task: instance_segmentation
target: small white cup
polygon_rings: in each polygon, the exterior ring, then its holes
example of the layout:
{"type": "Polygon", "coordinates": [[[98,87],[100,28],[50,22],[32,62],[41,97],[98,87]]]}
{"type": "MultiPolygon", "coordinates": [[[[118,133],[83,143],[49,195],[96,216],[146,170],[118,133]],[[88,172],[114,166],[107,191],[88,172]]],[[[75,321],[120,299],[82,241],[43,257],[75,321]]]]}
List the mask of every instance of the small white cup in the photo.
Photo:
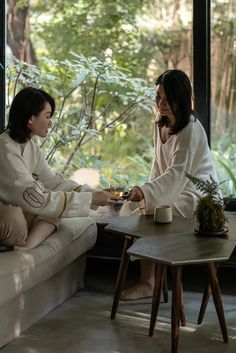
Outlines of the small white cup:
{"type": "Polygon", "coordinates": [[[158,223],[171,223],[172,221],[172,213],[171,206],[167,205],[160,205],[154,209],[154,221],[158,223]]]}

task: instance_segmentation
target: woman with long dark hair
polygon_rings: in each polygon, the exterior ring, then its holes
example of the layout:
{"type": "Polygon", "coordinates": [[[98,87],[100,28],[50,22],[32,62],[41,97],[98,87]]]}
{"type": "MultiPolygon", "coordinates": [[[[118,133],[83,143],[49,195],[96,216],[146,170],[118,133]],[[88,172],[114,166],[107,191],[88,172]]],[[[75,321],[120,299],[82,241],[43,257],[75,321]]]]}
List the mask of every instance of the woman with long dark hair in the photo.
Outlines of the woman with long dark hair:
{"type": "MultiPolygon", "coordinates": [[[[199,178],[208,179],[210,175],[217,181],[217,175],[204,128],[193,111],[192,106],[192,90],[190,81],[187,75],[181,70],[173,69],[166,71],[159,76],[156,81],[156,104],[159,111],[155,120],[154,137],[155,152],[152,169],[149,182],[141,186],[137,186],[132,189],[129,200],[143,203],[145,212],[147,213],[153,213],[155,207],[162,205],[170,205],[172,209],[172,214],[182,217],[192,218],[196,205],[200,193],[186,177],[185,171],[199,178]]],[[[153,296],[155,264],[147,261],[140,261],[141,265],[141,278],[137,285],[122,292],[121,299],[126,300],[136,299],[153,296]]]]}

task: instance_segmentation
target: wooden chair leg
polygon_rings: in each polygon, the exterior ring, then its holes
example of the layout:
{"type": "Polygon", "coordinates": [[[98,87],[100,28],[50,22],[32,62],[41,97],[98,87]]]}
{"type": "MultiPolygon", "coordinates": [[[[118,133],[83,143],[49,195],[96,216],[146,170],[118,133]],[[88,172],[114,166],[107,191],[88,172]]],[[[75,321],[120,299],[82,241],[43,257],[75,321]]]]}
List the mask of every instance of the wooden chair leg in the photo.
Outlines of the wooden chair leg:
{"type": "Polygon", "coordinates": [[[118,275],[117,277],[115,291],[111,313],[111,319],[115,319],[116,314],[119,303],[121,292],[124,286],[125,281],[127,273],[128,266],[129,260],[129,256],[127,253],[127,249],[132,245],[133,241],[133,237],[130,237],[126,236],[125,239],[120,265],[118,275]]]}

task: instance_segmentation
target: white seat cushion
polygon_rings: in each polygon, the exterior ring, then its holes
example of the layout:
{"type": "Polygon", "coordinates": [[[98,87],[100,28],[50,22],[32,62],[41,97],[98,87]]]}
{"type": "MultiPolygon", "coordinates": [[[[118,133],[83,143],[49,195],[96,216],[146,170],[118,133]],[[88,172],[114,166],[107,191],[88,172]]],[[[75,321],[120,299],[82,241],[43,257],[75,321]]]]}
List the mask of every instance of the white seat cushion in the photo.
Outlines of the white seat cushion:
{"type": "Polygon", "coordinates": [[[31,250],[23,252],[19,251],[9,251],[0,253],[0,307],[21,293],[31,288],[41,282],[49,278],[72,262],[72,261],[92,247],[95,244],[97,235],[97,227],[94,221],[88,217],[79,217],[77,218],[63,219],[57,232],[53,233],[50,237],[37,247],[31,250]]]}

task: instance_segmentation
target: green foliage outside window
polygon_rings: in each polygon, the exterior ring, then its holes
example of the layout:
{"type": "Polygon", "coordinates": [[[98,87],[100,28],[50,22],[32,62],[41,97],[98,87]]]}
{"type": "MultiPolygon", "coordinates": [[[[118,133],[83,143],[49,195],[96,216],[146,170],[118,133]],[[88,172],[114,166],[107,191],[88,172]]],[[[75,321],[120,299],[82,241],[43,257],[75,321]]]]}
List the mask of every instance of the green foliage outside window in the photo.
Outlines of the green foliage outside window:
{"type": "MultiPolygon", "coordinates": [[[[86,79],[86,85],[81,80],[86,73],[87,68],[78,72],[78,64],[74,64],[75,57],[70,56],[71,51],[88,60],[95,59],[102,62],[110,63],[119,78],[121,72],[128,78],[139,77],[153,89],[155,77],[168,68],[179,68],[185,70],[192,80],[192,0],[131,0],[127,1],[119,0],[60,0],[34,1],[14,0],[10,4],[15,3],[17,8],[28,9],[27,25],[14,27],[14,21],[8,29],[11,34],[21,28],[26,28],[25,36],[21,41],[27,49],[26,41],[30,38],[36,57],[35,67],[31,67],[32,75],[20,82],[39,84],[56,96],[58,110],[54,122],[55,129],[43,147],[49,155],[50,163],[67,173],[86,165],[102,170],[102,183],[106,185],[106,180],[119,175],[130,184],[147,180],[150,171],[152,155],[152,123],[153,115],[148,104],[139,104],[126,119],[117,121],[116,128],[111,124],[100,133],[99,130],[121,113],[128,96],[126,88],[111,82],[99,81],[99,90],[108,89],[109,95],[96,92],[96,109],[92,110],[96,117],[96,121],[92,120],[92,126],[87,126],[85,136],[80,144],[80,148],[76,150],[76,134],[79,114],[88,120],[91,114],[85,106],[82,97],[87,95],[83,90],[92,89],[92,72],[86,79]],[[113,98],[111,110],[98,119],[98,115],[105,109],[107,98],[112,96],[117,91],[119,96],[113,98]],[[69,154],[75,151],[74,157],[68,161],[69,154]],[[39,69],[37,81],[35,81],[34,74],[39,69]],[[54,155],[53,142],[57,151],[54,155]],[[77,66],[74,73],[73,65],[77,66]]],[[[212,0],[211,5],[211,78],[212,82],[211,91],[212,104],[211,125],[211,146],[221,180],[230,179],[221,186],[225,195],[232,194],[236,197],[236,161],[235,131],[236,99],[236,44],[236,0],[212,0]]],[[[13,49],[19,45],[19,33],[16,33],[13,49]]],[[[144,85],[139,78],[139,86],[144,85]]],[[[15,15],[15,8],[10,17],[15,15]]],[[[12,79],[11,88],[16,77],[12,79]]],[[[92,90],[88,97],[92,98],[92,90]]],[[[17,22],[22,17],[18,15],[17,22]]],[[[21,53],[21,57],[28,56],[21,53]]]]}
{"type": "Polygon", "coordinates": [[[108,140],[112,134],[111,140],[117,138],[117,159],[119,163],[127,151],[127,146],[122,152],[122,141],[127,137],[124,131],[128,124],[132,124],[132,120],[135,115],[149,117],[150,123],[153,113],[155,90],[142,79],[132,77],[128,70],[120,68],[106,59],[100,60],[95,57],[85,57],[80,54],[70,53],[71,58],[61,61],[44,58],[44,63],[41,68],[26,64],[15,59],[10,63],[9,61],[7,74],[8,82],[8,107],[11,100],[19,89],[25,86],[30,85],[41,87],[51,93],[56,101],[57,109],[52,121],[53,126],[47,137],[39,142],[44,150],[49,163],[66,176],[70,175],[76,170],[82,167],[92,167],[101,170],[101,186],[106,186],[113,180],[119,179],[128,186],[142,182],[149,176],[143,168],[145,162],[143,158],[124,156],[130,159],[128,164],[136,164],[136,171],[138,170],[137,161],[139,161],[141,174],[132,174],[132,168],[122,170],[119,165],[109,162],[109,154],[114,158],[114,152],[115,144],[108,140]],[[102,157],[107,154],[106,160],[102,157]],[[104,139],[108,141],[105,145],[104,139]]]}

